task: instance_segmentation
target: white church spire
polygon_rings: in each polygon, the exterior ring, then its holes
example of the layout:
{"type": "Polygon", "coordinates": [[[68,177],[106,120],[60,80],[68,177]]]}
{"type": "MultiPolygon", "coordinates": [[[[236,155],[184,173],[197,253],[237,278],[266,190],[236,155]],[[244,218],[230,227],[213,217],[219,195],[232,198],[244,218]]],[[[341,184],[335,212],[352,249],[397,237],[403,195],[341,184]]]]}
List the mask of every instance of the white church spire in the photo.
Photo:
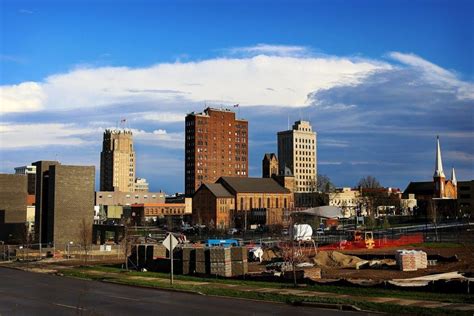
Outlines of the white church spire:
{"type": "Polygon", "coordinates": [[[451,180],[452,184],[456,186],[457,185],[457,181],[454,167],[453,166],[451,173],[451,180]]]}
{"type": "Polygon", "coordinates": [[[442,162],[440,145],[439,136],[437,136],[437,143],[436,162],[434,176],[435,177],[439,177],[445,178],[442,162]]]}

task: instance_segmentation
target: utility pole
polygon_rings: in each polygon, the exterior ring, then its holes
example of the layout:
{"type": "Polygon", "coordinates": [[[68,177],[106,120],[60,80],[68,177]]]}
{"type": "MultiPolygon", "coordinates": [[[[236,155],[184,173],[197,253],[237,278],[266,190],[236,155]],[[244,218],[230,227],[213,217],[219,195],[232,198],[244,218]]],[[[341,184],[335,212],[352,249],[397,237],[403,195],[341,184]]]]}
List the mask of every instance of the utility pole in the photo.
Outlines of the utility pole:
{"type": "Polygon", "coordinates": [[[170,272],[170,285],[173,285],[173,274],[174,270],[173,253],[173,238],[169,238],[170,242],[170,265],[171,263],[170,272]]]}
{"type": "Polygon", "coordinates": [[[294,214],[290,213],[290,233],[291,253],[292,267],[293,279],[294,287],[297,287],[296,268],[295,265],[295,261],[294,242],[294,220],[292,215],[294,214]]]}

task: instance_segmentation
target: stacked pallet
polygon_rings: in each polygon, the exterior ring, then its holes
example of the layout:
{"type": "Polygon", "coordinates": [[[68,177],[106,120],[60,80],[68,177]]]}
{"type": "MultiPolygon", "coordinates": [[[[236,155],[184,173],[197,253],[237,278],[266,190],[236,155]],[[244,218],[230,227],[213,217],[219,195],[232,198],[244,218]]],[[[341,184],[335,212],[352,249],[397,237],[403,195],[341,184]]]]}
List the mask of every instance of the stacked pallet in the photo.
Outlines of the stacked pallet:
{"type": "Polygon", "coordinates": [[[232,276],[239,276],[244,275],[248,273],[248,251],[246,247],[232,247],[231,249],[230,247],[231,255],[231,271],[232,276]]]}
{"type": "Polygon", "coordinates": [[[427,253],[423,251],[417,251],[416,259],[416,263],[417,269],[426,269],[428,265],[427,253]]]}
{"type": "Polygon", "coordinates": [[[182,250],[182,258],[183,270],[183,274],[194,274],[196,271],[196,249],[195,249],[191,247],[184,247],[182,250]]]}
{"type": "Polygon", "coordinates": [[[205,248],[197,248],[195,251],[195,259],[196,257],[195,266],[195,272],[201,274],[210,274],[210,254],[209,249],[205,248]]]}
{"type": "Polygon", "coordinates": [[[400,270],[405,271],[415,271],[418,269],[423,269],[427,268],[427,256],[426,252],[413,250],[398,250],[396,254],[396,260],[400,270]]]}
{"type": "Polygon", "coordinates": [[[232,276],[231,253],[231,248],[218,247],[214,247],[209,249],[210,255],[210,274],[226,277],[232,276]]]}

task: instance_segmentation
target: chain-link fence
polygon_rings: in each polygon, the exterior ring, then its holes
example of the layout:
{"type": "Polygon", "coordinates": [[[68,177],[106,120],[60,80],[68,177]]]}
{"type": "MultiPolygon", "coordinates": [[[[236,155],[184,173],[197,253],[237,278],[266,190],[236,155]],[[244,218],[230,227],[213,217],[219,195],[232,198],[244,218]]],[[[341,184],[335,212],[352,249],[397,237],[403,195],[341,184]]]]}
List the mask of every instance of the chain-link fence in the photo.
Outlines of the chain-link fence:
{"type": "Polygon", "coordinates": [[[83,245],[71,243],[61,244],[41,244],[19,245],[0,245],[0,261],[36,261],[44,259],[71,260],[71,259],[88,261],[86,260],[110,260],[123,258],[123,249],[122,245],[89,245],[85,248],[83,245]]]}

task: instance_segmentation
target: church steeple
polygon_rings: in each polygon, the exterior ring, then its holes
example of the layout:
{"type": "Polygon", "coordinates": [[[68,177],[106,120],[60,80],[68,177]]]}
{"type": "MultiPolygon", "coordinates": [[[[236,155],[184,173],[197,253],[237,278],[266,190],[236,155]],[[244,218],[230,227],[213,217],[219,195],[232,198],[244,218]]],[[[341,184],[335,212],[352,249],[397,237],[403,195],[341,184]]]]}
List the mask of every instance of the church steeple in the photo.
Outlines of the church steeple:
{"type": "Polygon", "coordinates": [[[451,173],[451,181],[453,185],[457,186],[457,181],[454,167],[453,166],[451,173]]]}
{"type": "Polygon", "coordinates": [[[437,136],[437,142],[436,161],[435,170],[434,174],[434,178],[445,178],[442,162],[440,145],[439,136],[437,136]]]}

